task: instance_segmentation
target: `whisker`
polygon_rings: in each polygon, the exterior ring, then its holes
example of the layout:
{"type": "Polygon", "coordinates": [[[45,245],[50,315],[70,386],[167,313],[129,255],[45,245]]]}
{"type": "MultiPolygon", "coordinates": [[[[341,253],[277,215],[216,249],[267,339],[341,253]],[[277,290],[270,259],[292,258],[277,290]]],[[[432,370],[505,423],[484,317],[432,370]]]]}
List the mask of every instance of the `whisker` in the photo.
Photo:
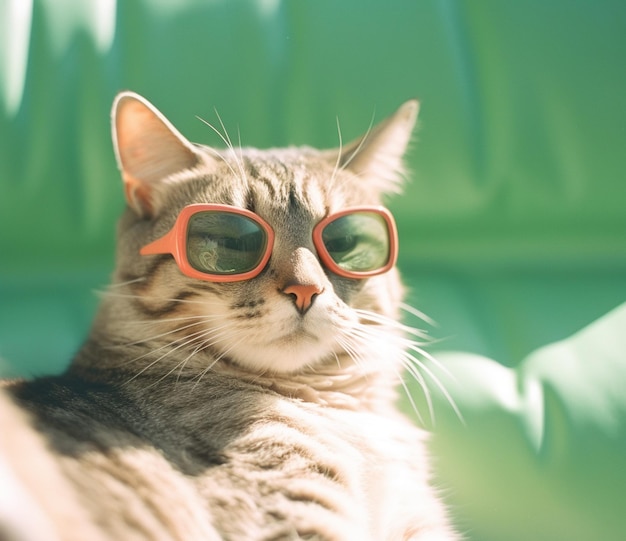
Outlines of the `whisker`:
{"type": "Polygon", "coordinates": [[[400,308],[406,312],[407,312],[426,323],[431,326],[436,327],[438,326],[437,322],[421,311],[408,304],[404,303],[400,303],[400,308]]]}
{"type": "Polygon", "coordinates": [[[200,117],[196,117],[206,125],[213,131],[214,131],[232,153],[235,158],[235,162],[239,170],[239,174],[237,174],[226,158],[220,153],[211,147],[206,147],[219,157],[228,167],[235,177],[239,178],[241,182],[245,181],[246,177],[242,162],[238,157],[221,117],[216,109],[214,109],[216,115],[224,132],[223,134],[215,127],[210,123],[200,117]]]}
{"type": "Polygon", "coordinates": [[[424,371],[430,378],[441,392],[457,416],[461,423],[465,425],[465,421],[463,416],[460,411],[455,401],[436,375],[423,362],[419,361],[411,355],[409,355],[409,358],[413,364],[419,366],[419,369],[424,371]]]}
{"type": "Polygon", "coordinates": [[[193,356],[194,352],[178,363],[170,370],[165,374],[146,387],[146,390],[156,386],[164,380],[168,378],[174,371],[180,367],[180,371],[176,383],[178,383],[180,375],[184,366],[191,357],[193,356]]]}
{"type": "MultiPolygon", "coordinates": [[[[217,150],[212,147],[207,146],[202,148],[212,153],[224,162],[233,175],[238,178],[243,182],[246,176],[241,177],[237,173],[231,165],[229,161],[217,150]]],[[[223,142],[228,146],[228,142],[226,138],[221,134],[221,132],[210,123],[202,118],[198,116],[195,117],[202,122],[218,135],[223,142]]],[[[229,150],[233,151],[232,149],[229,145],[229,150]]]]}
{"type": "Polygon", "coordinates": [[[410,340],[406,340],[405,344],[406,348],[411,350],[420,355],[430,362],[439,369],[444,372],[446,376],[456,382],[455,376],[440,362],[433,356],[426,351],[421,348],[418,344],[410,340]]]}
{"type": "MultiPolygon", "coordinates": [[[[168,350],[162,355],[144,367],[127,381],[126,384],[130,383],[132,381],[138,377],[143,373],[148,370],[160,361],[169,355],[182,348],[203,338],[208,335],[212,334],[214,330],[210,329],[195,333],[194,332],[189,340],[182,342],[176,346],[168,350]]],[[[171,344],[167,345],[171,347],[171,344]]]]}
{"type": "MultiPolygon", "coordinates": [[[[403,367],[408,372],[419,385],[423,392],[429,413],[432,425],[436,426],[434,408],[430,391],[424,377],[414,363],[421,364],[409,354],[402,352],[403,354],[401,357],[403,367]]],[[[409,389],[404,382],[402,377],[403,386],[412,405],[414,401],[409,389]]],[[[420,420],[423,421],[420,414],[420,420]]]]}
{"type": "Polygon", "coordinates": [[[346,353],[357,367],[363,368],[363,362],[361,356],[358,351],[362,349],[355,341],[358,337],[349,334],[345,334],[342,336],[340,335],[335,337],[335,339],[340,346],[346,353]]]}
{"type": "MultiPolygon", "coordinates": [[[[438,388],[461,422],[466,423],[456,403],[441,381],[429,366],[419,359],[416,355],[424,359],[443,372],[448,377],[455,379],[450,372],[438,361],[420,346],[424,345],[414,340],[398,335],[392,335],[394,341],[392,345],[398,350],[398,357],[408,374],[412,376],[422,389],[430,414],[431,420],[434,424],[435,418],[432,398],[424,374],[438,388]]],[[[357,337],[366,344],[368,340],[373,342],[388,341],[390,336],[388,330],[392,329],[424,339],[424,333],[380,314],[364,310],[355,310],[361,320],[377,324],[376,326],[360,324],[350,330],[351,335],[357,337]]],[[[409,313],[418,316],[422,313],[407,305],[403,305],[409,313]]],[[[413,408],[414,400],[407,394],[410,402],[413,408]]],[[[408,393],[408,388],[403,384],[406,392],[408,393]]]]}
{"type": "Polygon", "coordinates": [[[238,144],[239,154],[239,158],[240,168],[242,171],[242,175],[244,178],[246,177],[244,167],[243,169],[244,163],[243,150],[241,140],[241,134],[239,124],[237,127],[238,144]]]}
{"type": "Polygon", "coordinates": [[[329,189],[333,189],[335,180],[337,173],[342,169],[340,169],[343,147],[342,134],[338,115],[336,120],[338,135],[338,140],[339,144],[337,158],[333,171],[329,180],[329,189]]]}
{"type": "MultiPolygon", "coordinates": [[[[402,349],[401,343],[392,344],[397,351],[396,354],[399,358],[403,367],[417,382],[423,391],[432,424],[434,425],[434,410],[430,393],[424,378],[412,362],[409,362],[407,358],[413,359],[416,363],[420,363],[408,353],[402,349]]],[[[420,412],[410,391],[400,372],[392,365],[390,367],[396,375],[397,379],[404,390],[412,409],[422,425],[425,425],[424,419],[420,412]]],[[[351,332],[362,341],[365,346],[369,340],[373,338],[376,342],[380,341],[381,337],[386,336],[382,331],[372,332],[372,329],[354,328],[351,332]]]]}
{"type": "Polygon", "coordinates": [[[375,116],[375,112],[373,112],[368,128],[366,132],[360,141],[356,148],[349,157],[342,165],[340,170],[345,170],[353,160],[358,154],[362,148],[366,141],[373,127],[374,120],[375,116]]]}
{"type": "MultiPolygon", "coordinates": [[[[411,406],[412,411],[414,412],[422,426],[426,426],[424,420],[407,385],[403,378],[400,377],[400,383],[409,402],[411,406]]],[[[433,426],[434,422],[431,412],[431,420],[433,420],[433,426]]]]}
{"type": "Polygon", "coordinates": [[[107,285],[107,288],[115,288],[122,287],[136,283],[138,283],[142,282],[146,280],[146,277],[141,277],[122,282],[114,282],[107,285]]]}
{"type": "Polygon", "coordinates": [[[244,172],[242,161],[239,161],[238,157],[231,139],[221,117],[216,109],[214,109],[216,115],[219,121],[224,134],[225,139],[222,138],[225,142],[235,157],[235,161],[239,169],[241,175],[240,179],[242,182],[246,180],[245,170],[244,172]]]}
{"type": "MultiPolygon", "coordinates": [[[[205,329],[193,333],[182,337],[167,343],[155,349],[152,349],[139,356],[135,357],[120,364],[119,366],[125,366],[136,362],[158,352],[169,348],[173,345],[189,338],[190,337],[194,337],[206,331],[205,329]]],[[[150,340],[146,340],[147,343],[150,340]]]]}
{"type": "Polygon", "coordinates": [[[410,334],[419,338],[430,341],[431,340],[426,331],[425,331],[408,326],[402,323],[377,313],[359,309],[355,309],[356,314],[362,319],[376,323],[377,323],[387,328],[392,327],[405,333],[410,334]]]}
{"type": "Polygon", "coordinates": [[[341,368],[341,363],[339,357],[335,351],[333,349],[332,353],[336,361],[338,369],[339,368],[341,368]]]}
{"type": "MultiPolygon", "coordinates": [[[[197,376],[197,380],[193,388],[195,388],[200,382],[203,377],[222,359],[235,347],[234,342],[230,347],[223,351],[197,376]]],[[[203,345],[203,350],[221,341],[221,339],[203,345]]],[[[228,333],[223,333],[223,336],[227,336],[228,333]]]]}
{"type": "Polygon", "coordinates": [[[208,322],[216,320],[223,320],[225,316],[217,315],[196,315],[182,316],[174,318],[161,318],[154,320],[146,320],[128,321],[129,325],[140,325],[153,326],[164,323],[170,323],[184,321],[198,320],[202,320],[208,322]]]}
{"type": "MultiPolygon", "coordinates": [[[[429,390],[424,377],[420,374],[419,370],[424,371],[431,381],[436,385],[452,408],[460,421],[464,423],[463,417],[456,403],[439,378],[422,362],[402,348],[403,346],[430,360],[435,361],[433,357],[425,352],[411,341],[405,339],[399,338],[397,344],[400,357],[405,368],[418,382],[423,390],[425,399],[426,399],[433,423],[434,425],[434,412],[429,390]]],[[[355,333],[360,333],[363,338],[367,338],[367,331],[360,329],[355,329],[355,333]]],[[[379,331],[372,334],[377,338],[380,339],[382,333],[379,331]]],[[[435,365],[445,370],[445,368],[441,367],[440,362],[435,365]]]]}
{"type": "Polygon", "coordinates": [[[177,385],[183,372],[184,367],[190,359],[203,349],[203,343],[200,343],[190,354],[177,364],[170,370],[160,378],[148,387],[156,385],[165,379],[178,369],[180,369],[175,382],[177,385]]]}
{"type": "MultiPolygon", "coordinates": [[[[228,325],[224,325],[216,328],[202,329],[191,334],[187,334],[179,338],[161,346],[155,349],[150,350],[143,354],[127,361],[118,366],[125,366],[136,362],[162,350],[170,348],[175,344],[183,342],[182,346],[189,343],[194,340],[199,339],[211,334],[216,334],[228,325]],[[191,341],[185,342],[184,341],[190,338],[191,338],[191,341]]],[[[163,357],[179,348],[181,346],[178,346],[172,350],[165,353],[163,357]]]]}
{"type": "Polygon", "coordinates": [[[127,347],[131,346],[147,343],[169,335],[174,334],[192,327],[203,324],[205,321],[200,320],[168,331],[147,337],[131,342],[120,344],[116,344],[111,347],[116,348],[127,347]]]}

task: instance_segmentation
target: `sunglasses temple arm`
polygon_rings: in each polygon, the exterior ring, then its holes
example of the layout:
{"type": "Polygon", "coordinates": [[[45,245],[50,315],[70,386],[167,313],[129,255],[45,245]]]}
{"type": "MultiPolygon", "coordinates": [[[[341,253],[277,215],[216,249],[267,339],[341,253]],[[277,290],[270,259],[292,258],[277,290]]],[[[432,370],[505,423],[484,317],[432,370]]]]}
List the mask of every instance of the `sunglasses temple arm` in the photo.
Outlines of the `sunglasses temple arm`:
{"type": "Polygon", "coordinates": [[[176,227],[174,227],[165,235],[146,245],[140,249],[140,254],[143,255],[170,254],[176,256],[177,254],[178,243],[176,241],[176,227]]]}

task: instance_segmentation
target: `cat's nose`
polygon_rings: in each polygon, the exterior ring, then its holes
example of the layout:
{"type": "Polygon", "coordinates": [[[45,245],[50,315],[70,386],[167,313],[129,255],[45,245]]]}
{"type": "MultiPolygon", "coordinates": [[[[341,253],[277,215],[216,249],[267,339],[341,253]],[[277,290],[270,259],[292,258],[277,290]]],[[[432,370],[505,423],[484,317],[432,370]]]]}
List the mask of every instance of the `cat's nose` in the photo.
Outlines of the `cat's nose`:
{"type": "Polygon", "coordinates": [[[281,289],[284,294],[292,296],[296,307],[301,314],[304,314],[312,306],[314,299],[324,290],[321,286],[314,284],[292,283],[281,289]]]}

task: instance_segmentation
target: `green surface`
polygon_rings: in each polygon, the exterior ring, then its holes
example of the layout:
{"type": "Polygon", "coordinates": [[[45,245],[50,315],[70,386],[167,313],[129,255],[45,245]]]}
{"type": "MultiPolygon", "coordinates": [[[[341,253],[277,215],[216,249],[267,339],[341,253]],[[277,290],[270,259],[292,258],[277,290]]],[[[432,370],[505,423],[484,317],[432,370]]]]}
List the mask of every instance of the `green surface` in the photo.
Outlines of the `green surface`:
{"type": "MultiPolygon", "coordinates": [[[[544,347],[532,353],[515,368],[508,368],[490,359],[465,353],[441,353],[438,359],[446,369],[431,365],[432,371],[446,387],[460,410],[464,422],[459,419],[445,396],[433,385],[434,423],[426,416],[426,422],[433,431],[431,446],[437,467],[437,477],[459,519],[459,527],[472,533],[471,539],[518,541],[531,540],[623,540],[625,522],[623,508],[626,491],[626,470],[623,466],[626,449],[626,402],[624,395],[626,376],[626,308],[624,304],[568,339],[544,347]]],[[[420,403],[420,410],[427,411],[427,404],[420,403]]]]}
{"type": "Polygon", "coordinates": [[[623,502],[623,404],[626,399],[624,343],[609,337],[623,334],[623,316],[601,319],[610,336],[591,332],[575,356],[540,348],[576,333],[626,301],[626,6],[622,0],[465,0],[255,0],[141,0],[111,3],[76,0],[36,0],[32,2],[0,2],[0,355],[3,374],[38,374],[62,371],[85,335],[98,300],[94,290],[105,285],[112,267],[115,221],[124,203],[110,142],[109,109],[117,90],[132,89],[149,97],[191,140],[216,145],[220,141],[195,115],[216,122],[215,107],[232,135],[251,147],[301,144],[337,146],[336,116],[345,140],[355,137],[411,96],[421,99],[420,126],[407,164],[413,173],[404,196],[389,201],[400,228],[400,266],[409,287],[409,301],[439,323],[428,331],[439,341],[431,347],[459,373],[462,385],[450,388],[466,417],[467,429],[447,417],[446,404],[435,404],[440,417],[434,441],[438,472],[458,518],[473,540],[623,539],[626,521],[616,502],[623,502]],[[527,429],[525,408],[511,408],[496,398],[500,388],[510,385],[528,398],[528,407],[544,420],[541,431],[527,429]],[[519,391],[529,378],[541,392],[535,397],[519,391]],[[590,396],[611,396],[611,408],[590,396]],[[466,352],[453,358],[445,349],[466,352]]]}

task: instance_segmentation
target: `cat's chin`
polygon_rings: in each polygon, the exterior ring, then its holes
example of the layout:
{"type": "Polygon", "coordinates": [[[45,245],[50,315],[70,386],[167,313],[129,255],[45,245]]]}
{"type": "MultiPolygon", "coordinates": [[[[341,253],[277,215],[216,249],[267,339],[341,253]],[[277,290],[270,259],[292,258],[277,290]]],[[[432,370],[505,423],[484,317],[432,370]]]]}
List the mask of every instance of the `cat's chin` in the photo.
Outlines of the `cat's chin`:
{"type": "Polygon", "coordinates": [[[277,348],[266,347],[261,350],[257,349],[253,351],[243,351],[238,354],[231,357],[232,361],[239,366],[249,372],[261,374],[293,374],[302,372],[312,368],[320,362],[321,358],[319,355],[313,355],[304,348],[292,347],[288,348],[275,347],[277,348]]]}
{"type": "Polygon", "coordinates": [[[242,343],[232,348],[229,354],[230,359],[240,367],[252,373],[265,374],[273,373],[280,374],[295,374],[314,368],[331,354],[328,344],[316,336],[304,330],[300,330],[279,338],[274,339],[269,343],[261,345],[251,345],[242,343]]]}

